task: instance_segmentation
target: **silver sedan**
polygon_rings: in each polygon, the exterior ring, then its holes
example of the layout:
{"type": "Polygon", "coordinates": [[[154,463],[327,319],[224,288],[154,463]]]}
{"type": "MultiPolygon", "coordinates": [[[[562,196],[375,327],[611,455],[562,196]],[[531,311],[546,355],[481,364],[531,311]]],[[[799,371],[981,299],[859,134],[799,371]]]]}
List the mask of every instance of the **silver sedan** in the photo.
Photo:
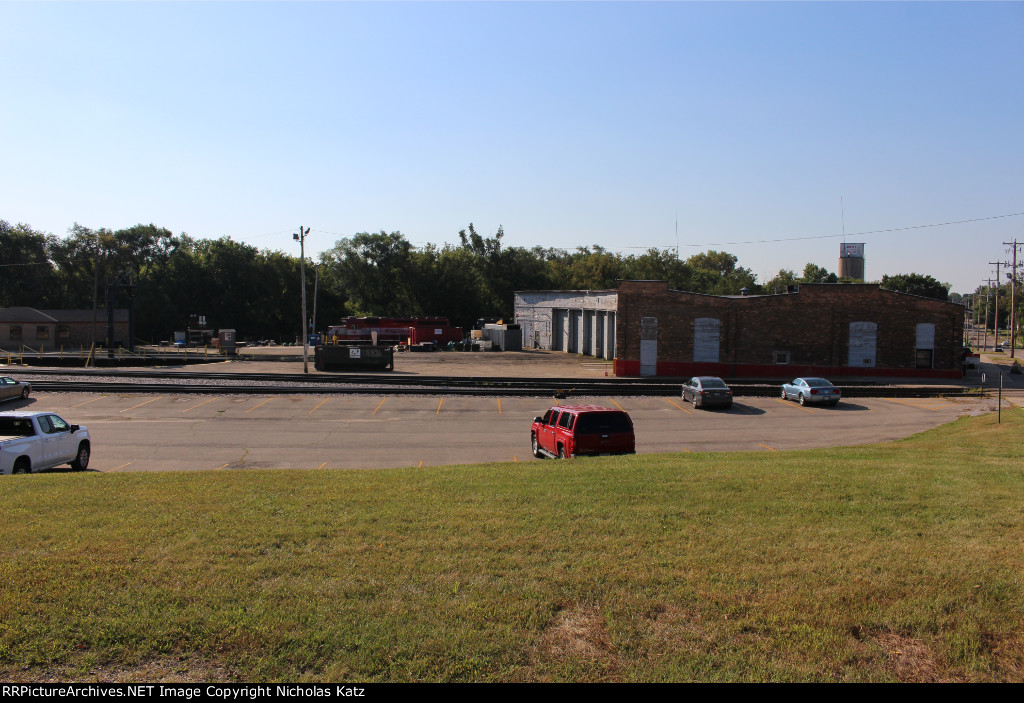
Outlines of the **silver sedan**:
{"type": "Polygon", "coordinates": [[[21,381],[17,381],[9,377],[0,377],[0,401],[9,400],[18,398],[23,399],[27,399],[31,392],[31,387],[29,383],[21,381]]]}
{"type": "Polygon", "coordinates": [[[693,377],[682,385],[682,398],[684,402],[692,402],[694,408],[721,407],[725,409],[730,409],[733,401],[733,394],[731,389],[720,377],[693,377]]]}
{"type": "Polygon", "coordinates": [[[827,403],[833,405],[837,404],[841,397],[841,391],[824,378],[796,378],[790,383],[782,384],[781,396],[784,401],[794,397],[802,405],[809,403],[827,403]]]}

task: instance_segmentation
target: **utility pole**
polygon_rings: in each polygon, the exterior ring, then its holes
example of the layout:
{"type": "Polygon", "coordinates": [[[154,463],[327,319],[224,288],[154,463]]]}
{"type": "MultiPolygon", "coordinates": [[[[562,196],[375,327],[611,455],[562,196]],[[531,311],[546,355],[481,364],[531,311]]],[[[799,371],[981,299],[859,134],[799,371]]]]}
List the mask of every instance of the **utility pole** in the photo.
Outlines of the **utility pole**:
{"type": "Polygon", "coordinates": [[[998,308],[1000,281],[1000,267],[1004,262],[989,262],[990,265],[996,265],[996,279],[994,319],[995,339],[995,346],[999,346],[999,320],[998,316],[999,312],[998,308]]]}
{"type": "Polygon", "coordinates": [[[314,286],[314,295],[313,312],[311,330],[312,333],[316,333],[317,327],[316,323],[317,317],[317,307],[318,285],[318,281],[319,265],[314,268],[315,273],[314,286]]]}
{"type": "Polygon", "coordinates": [[[991,277],[987,281],[985,300],[984,334],[984,341],[981,348],[982,352],[986,351],[988,340],[987,342],[988,332],[988,318],[989,300],[991,288],[991,277]]]}
{"type": "Polygon", "coordinates": [[[91,339],[92,345],[94,348],[96,343],[97,321],[98,293],[99,289],[99,266],[100,244],[100,238],[99,231],[95,232],[96,242],[96,247],[94,257],[94,276],[93,299],[93,310],[91,334],[91,339]]]}
{"type": "Polygon", "coordinates": [[[304,240],[310,231],[308,227],[304,229],[300,224],[299,232],[293,235],[293,239],[300,242],[300,256],[302,323],[301,328],[303,347],[303,357],[304,373],[308,373],[308,339],[306,307],[305,272],[304,263],[305,259],[304,254],[304,240]]]}
{"type": "Polygon", "coordinates": [[[1004,245],[1013,246],[1013,263],[1012,261],[1013,272],[1010,278],[1011,282],[1011,297],[1010,314],[1011,336],[1010,355],[1011,359],[1015,357],[1016,329],[1015,288],[1016,290],[1017,268],[1017,249],[1019,245],[1015,239],[1013,242],[1004,242],[1004,245]]]}

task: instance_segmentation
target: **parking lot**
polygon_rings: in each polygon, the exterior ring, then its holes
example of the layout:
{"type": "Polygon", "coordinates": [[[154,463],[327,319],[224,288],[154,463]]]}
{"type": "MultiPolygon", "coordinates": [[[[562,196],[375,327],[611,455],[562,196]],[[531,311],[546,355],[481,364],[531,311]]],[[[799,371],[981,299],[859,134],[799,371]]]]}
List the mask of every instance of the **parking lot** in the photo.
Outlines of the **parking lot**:
{"type": "MultiPolygon", "coordinates": [[[[530,451],[530,421],[556,402],[551,399],[449,396],[290,395],[286,396],[221,395],[40,393],[29,400],[8,404],[7,409],[56,411],[70,422],[89,426],[93,439],[92,471],[230,470],[260,468],[301,468],[305,469],[415,467],[486,462],[536,461],[530,451]]],[[[565,402],[597,404],[625,409],[635,422],[637,453],[724,451],[776,451],[880,442],[900,438],[952,421],[962,414],[996,409],[993,400],[855,398],[833,407],[806,407],[772,398],[737,398],[731,411],[698,411],[678,398],[650,397],[579,397],[565,402]]]]}

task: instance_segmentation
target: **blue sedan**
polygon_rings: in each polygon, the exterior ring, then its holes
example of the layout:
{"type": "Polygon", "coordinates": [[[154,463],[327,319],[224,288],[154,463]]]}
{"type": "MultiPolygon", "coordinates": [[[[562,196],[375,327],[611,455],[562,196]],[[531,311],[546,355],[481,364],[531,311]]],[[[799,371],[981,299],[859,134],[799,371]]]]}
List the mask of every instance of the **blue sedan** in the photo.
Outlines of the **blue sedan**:
{"type": "Polygon", "coordinates": [[[783,384],[781,396],[784,401],[795,397],[802,406],[808,403],[826,403],[832,405],[837,404],[841,397],[841,391],[824,378],[796,378],[792,382],[783,384]]]}

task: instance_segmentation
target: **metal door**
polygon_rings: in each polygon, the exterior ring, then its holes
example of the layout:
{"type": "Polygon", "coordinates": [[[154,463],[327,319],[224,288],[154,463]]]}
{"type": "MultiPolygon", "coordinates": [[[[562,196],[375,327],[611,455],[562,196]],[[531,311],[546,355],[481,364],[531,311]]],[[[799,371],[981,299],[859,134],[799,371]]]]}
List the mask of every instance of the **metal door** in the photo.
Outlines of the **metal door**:
{"type": "Polygon", "coordinates": [[[640,364],[640,376],[653,376],[657,374],[657,317],[643,317],[641,321],[640,364]]]}

